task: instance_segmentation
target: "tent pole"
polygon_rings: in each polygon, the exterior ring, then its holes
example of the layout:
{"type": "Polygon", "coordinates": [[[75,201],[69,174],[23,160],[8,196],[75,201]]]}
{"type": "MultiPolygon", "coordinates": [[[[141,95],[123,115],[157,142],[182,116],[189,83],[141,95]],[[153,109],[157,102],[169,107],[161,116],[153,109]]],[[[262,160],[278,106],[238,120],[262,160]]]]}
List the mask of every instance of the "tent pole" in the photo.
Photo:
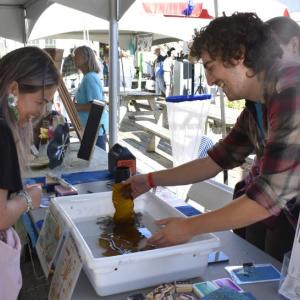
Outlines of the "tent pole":
{"type": "Polygon", "coordinates": [[[23,38],[23,42],[24,46],[26,46],[28,42],[28,35],[29,37],[28,30],[29,32],[28,28],[28,24],[27,13],[26,8],[23,9],[24,23],[24,27],[23,38]]]}
{"type": "Polygon", "coordinates": [[[215,17],[218,17],[218,0],[214,0],[214,5],[215,17]]]}
{"type": "MultiPolygon", "coordinates": [[[[223,89],[219,88],[220,96],[220,105],[221,119],[221,123],[222,137],[223,139],[226,135],[226,122],[225,109],[224,94],[223,89]]],[[[218,9],[218,0],[214,0],[214,5],[215,17],[218,17],[219,14],[218,9]]],[[[225,184],[228,184],[228,172],[229,171],[225,170],[223,172],[223,180],[225,184]]]]}
{"type": "Polygon", "coordinates": [[[119,0],[110,0],[110,12],[111,16],[110,21],[110,31],[109,37],[110,37],[109,60],[109,125],[110,123],[109,132],[109,147],[111,148],[118,140],[118,120],[119,98],[119,93],[120,87],[119,83],[120,77],[118,71],[118,60],[119,62],[118,53],[118,18],[119,0]]]}

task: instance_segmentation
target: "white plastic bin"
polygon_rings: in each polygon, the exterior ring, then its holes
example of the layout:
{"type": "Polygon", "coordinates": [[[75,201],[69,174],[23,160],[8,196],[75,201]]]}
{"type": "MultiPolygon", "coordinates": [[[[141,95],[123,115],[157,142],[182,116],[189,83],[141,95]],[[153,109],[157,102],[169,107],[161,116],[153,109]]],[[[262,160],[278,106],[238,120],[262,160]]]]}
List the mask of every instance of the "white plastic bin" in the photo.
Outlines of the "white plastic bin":
{"type": "MultiPolygon", "coordinates": [[[[186,279],[198,276],[202,274],[207,265],[208,254],[219,247],[220,243],[218,238],[212,234],[207,234],[195,237],[193,240],[185,244],[145,251],[127,254],[108,257],[98,257],[92,253],[96,251],[90,247],[88,241],[90,235],[99,233],[93,233],[93,230],[88,230],[82,235],[76,225],[80,220],[84,220],[88,218],[95,218],[114,214],[114,208],[112,202],[112,192],[99,193],[64,197],[53,199],[50,209],[64,220],[75,240],[84,263],[84,269],[94,288],[98,295],[102,296],[109,295],[151,286],[170,281],[186,279]]],[[[154,219],[176,216],[183,216],[179,211],[167,204],[152,193],[148,193],[141,196],[135,200],[135,212],[146,213],[154,219]]],[[[154,224],[147,224],[147,228],[153,233],[158,227],[154,224]]]]}

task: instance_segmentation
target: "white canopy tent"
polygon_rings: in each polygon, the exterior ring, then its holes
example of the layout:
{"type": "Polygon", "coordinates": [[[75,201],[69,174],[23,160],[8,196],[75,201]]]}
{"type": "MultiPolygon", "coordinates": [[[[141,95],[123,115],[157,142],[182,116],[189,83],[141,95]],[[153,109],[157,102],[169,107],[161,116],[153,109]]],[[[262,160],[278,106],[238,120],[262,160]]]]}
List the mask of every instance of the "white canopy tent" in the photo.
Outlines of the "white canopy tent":
{"type": "MultiPolygon", "coordinates": [[[[118,21],[132,4],[136,0],[91,0],[87,1],[75,0],[62,0],[58,1],[38,0],[0,0],[0,36],[21,42],[26,43],[31,32],[37,20],[44,11],[55,2],[58,2],[65,5],[93,15],[101,18],[109,22],[110,42],[110,69],[112,70],[110,84],[110,93],[109,97],[110,101],[110,130],[109,134],[110,138],[110,146],[117,142],[117,110],[119,82],[119,77],[116,71],[118,62],[118,21]]],[[[53,22],[55,22],[55,16],[53,16],[53,22]]]]}
{"type": "Polygon", "coordinates": [[[35,23],[45,9],[50,6],[52,2],[45,0],[37,0],[33,1],[23,0],[0,0],[0,24],[1,22],[0,31],[0,36],[10,39],[12,39],[25,44],[27,41],[28,36],[32,29],[35,23]]]}
{"type": "MultiPolygon", "coordinates": [[[[138,36],[148,35],[148,32],[140,31],[119,30],[119,44],[120,48],[124,49],[128,49],[131,44],[133,39],[138,36]]],[[[80,40],[85,38],[84,33],[81,29],[77,31],[74,31],[46,36],[43,35],[41,38],[60,39],[73,39],[80,40]]],[[[88,40],[93,41],[97,41],[102,43],[109,44],[109,36],[107,30],[97,30],[89,29],[88,32],[88,40]]],[[[160,34],[151,33],[152,41],[152,46],[173,42],[182,40],[177,38],[160,34]]],[[[29,41],[34,39],[30,37],[29,41]]]]}
{"type": "MultiPolygon", "coordinates": [[[[115,3],[116,15],[117,20],[121,29],[123,29],[123,25],[126,24],[124,30],[135,30],[138,25],[141,31],[158,33],[165,32],[167,28],[180,39],[188,39],[189,33],[185,31],[186,27],[179,23],[180,18],[166,18],[161,15],[152,16],[144,13],[141,3],[148,3],[188,2],[184,0],[177,1],[171,0],[124,0],[120,1],[100,0],[89,0],[85,1],[75,0],[59,0],[55,1],[45,0],[0,0],[0,36],[26,43],[31,32],[40,25],[34,26],[42,13],[56,2],[60,3],[103,19],[102,21],[106,23],[106,28],[109,29],[109,21],[111,18],[111,4],[115,3]],[[142,16],[144,22],[140,22],[142,16]],[[168,25],[163,27],[161,24],[168,25]]],[[[203,2],[203,8],[207,9],[210,15],[215,16],[216,7],[220,15],[224,11],[228,16],[235,11],[254,11],[264,20],[283,13],[286,7],[292,16],[300,12],[300,2],[297,0],[249,0],[245,1],[235,0],[198,0],[193,2],[203,2]]],[[[210,20],[204,20],[192,18],[184,18],[185,23],[194,24],[198,28],[206,24],[210,20]]],[[[46,26],[46,31],[56,26],[56,22],[59,21],[60,15],[55,15],[51,23],[46,26]]],[[[62,32],[69,32],[68,27],[71,23],[66,21],[61,28],[64,28],[62,32]]],[[[88,23],[95,23],[89,18],[88,23]]]]}
{"type": "MultiPolygon", "coordinates": [[[[55,3],[44,11],[41,16],[37,21],[29,37],[29,40],[41,39],[41,38],[64,39],[80,39],[84,38],[84,32],[88,31],[89,39],[109,44],[109,22],[105,20],[77,10],[55,3]],[[55,21],[53,22],[53,16],[55,16],[55,21]]],[[[123,19],[128,19],[127,12],[119,23],[119,47],[127,49],[133,37],[151,32],[152,36],[152,43],[156,44],[180,40],[180,36],[169,29],[158,30],[158,25],[155,32],[151,25],[146,28],[141,28],[140,25],[143,19],[143,16],[137,16],[134,27],[123,19]]],[[[191,32],[193,28],[189,27],[184,27],[191,32]]],[[[128,16],[131,18],[132,14],[128,16]]]]}
{"type": "MultiPolygon", "coordinates": [[[[109,97],[110,101],[110,145],[113,145],[117,140],[117,109],[119,90],[119,78],[117,70],[119,37],[118,36],[118,26],[122,26],[126,23],[127,29],[133,31],[138,25],[139,31],[152,32],[160,33],[167,28],[171,29],[174,35],[178,35],[178,38],[188,40],[194,32],[187,29],[181,24],[188,23],[193,24],[188,28],[199,28],[205,25],[210,21],[209,19],[189,18],[166,17],[162,15],[146,15],[142,10],[142,2],[149,2],[151,3],[160,2],[166,3],[171,2],[178,2],[173,0],[63,0],[58,0],[54,1],[44,0],[0,0],[0,36],[16,40],[25,44],[37,21],[43,12],[55,2],[65,5],[100,18],[109,23],[110,59],[111,78],[110,83],[110,93],[109,97]],[[143,19],[138,18],[143,12],[143,19]]],[[[254,11],[264,20],[275,16],[282,15],[285,7],[295,7],[298,0],[249,0],[245,1],[235,0],[203,0],[203,8],[207,9],[210,15],[215,16],[224,12],[228,15],[235,11],[254,11]]],[[[53,16],[53,21],[46,27],[50,28],[56,23],[56,16],[53,16]]],[[[65,22],[63,26],[69,26],[65,22]]],[[[181,0],[180,2],[189,2],[181,0]]]]}

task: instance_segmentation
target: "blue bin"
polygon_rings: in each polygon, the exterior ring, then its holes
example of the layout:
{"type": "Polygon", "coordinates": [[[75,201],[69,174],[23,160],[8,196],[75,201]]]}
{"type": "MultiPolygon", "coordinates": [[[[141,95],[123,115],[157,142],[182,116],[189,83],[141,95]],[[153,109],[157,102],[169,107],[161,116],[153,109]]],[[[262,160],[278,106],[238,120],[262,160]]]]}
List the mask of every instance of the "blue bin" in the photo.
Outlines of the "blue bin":
{"type": "Polygon", "coordinates": [[[166,98],[166,102],[177,103],[187,101],[205,100],[207,100],[211,99],[212,95],[210,94],[201,94],[197,95],[184,95],[170,96],[166,98]]]}

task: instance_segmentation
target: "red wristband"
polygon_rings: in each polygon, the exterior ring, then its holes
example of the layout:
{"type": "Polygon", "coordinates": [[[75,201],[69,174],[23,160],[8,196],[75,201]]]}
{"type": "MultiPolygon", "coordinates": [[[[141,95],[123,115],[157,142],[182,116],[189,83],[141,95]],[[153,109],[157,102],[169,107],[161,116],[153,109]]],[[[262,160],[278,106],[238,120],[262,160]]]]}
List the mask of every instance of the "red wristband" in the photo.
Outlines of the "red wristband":
{"type": "Polygon", "coordinates": [[[152,173],[148,173],[147,176],[147,184],[148,184],[150,188],[154,188],[155,186],[153,179],[153,173],[151,172],[152,173]]]}

